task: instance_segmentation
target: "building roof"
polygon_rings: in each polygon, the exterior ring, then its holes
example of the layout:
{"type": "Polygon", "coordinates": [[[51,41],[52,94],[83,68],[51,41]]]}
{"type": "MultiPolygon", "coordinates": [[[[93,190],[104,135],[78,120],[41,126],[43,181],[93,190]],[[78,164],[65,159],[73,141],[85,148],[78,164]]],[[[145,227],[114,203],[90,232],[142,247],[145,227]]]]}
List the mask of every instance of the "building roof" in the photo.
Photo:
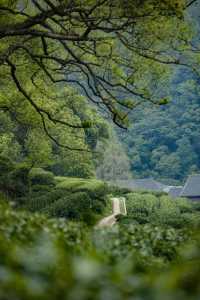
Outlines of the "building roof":
{"type": "Polygon", "coordinates": [[[184,186],[171,186],[168,192],[169,195],[174,198],[179,197],[182,191],[183,187],[184,186]]]}
{"type": "Polygon", "coordinates": [[[159,191],[163,191],[165,187],[167,186],[151,178],[147,178],[145,179],[141,179],[123,180],[118,180],[112,184],[118,185],[119,187],[126,188],[133,190],[146,190],[159,191]]]}
{"type": "Polygon", "coordinates": [[[180,196],[185,197],[200,197],[200,174],[195,174],[197,175],[193,175],[189,176],[181,193],[180,196]]]}

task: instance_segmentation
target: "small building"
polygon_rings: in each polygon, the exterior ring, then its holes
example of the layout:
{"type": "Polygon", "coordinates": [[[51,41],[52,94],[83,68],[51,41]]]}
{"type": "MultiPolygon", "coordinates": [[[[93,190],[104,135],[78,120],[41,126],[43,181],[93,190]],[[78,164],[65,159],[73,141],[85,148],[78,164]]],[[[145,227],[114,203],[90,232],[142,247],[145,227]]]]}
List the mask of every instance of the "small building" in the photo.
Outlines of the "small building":
{"type": "Polygon", "coordinates": [[[197,175],[190,175],[187,180],[180,194],[181,197],[184,197],[193,200],[199,200],[200,202],[200,174],[195,174],[197,175]]]}
{"type": "Polygon", "coordinates": [[[181,197],[180,196],[183,189],[183,186],[171,186],[167,192],[168,192],[169,196],[171,196],[173,198],[181,197]]]}

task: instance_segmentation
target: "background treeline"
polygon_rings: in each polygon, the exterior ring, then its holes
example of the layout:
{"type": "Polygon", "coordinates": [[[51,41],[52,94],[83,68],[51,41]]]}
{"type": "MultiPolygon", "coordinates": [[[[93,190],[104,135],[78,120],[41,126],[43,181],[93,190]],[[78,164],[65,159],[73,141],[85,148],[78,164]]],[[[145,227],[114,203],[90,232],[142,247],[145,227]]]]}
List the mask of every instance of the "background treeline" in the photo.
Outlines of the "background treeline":
{"type": "Polygon", "coordinates": [[[170,69],[171,79],[165,74],[163,83],[158,86],[158,78],[153,76],[147,77],[150,82],[151,89],[156,91],[161,96],[167,94],[166,103],[170,100],[168,104],[161,106],[144,105],[135,109],[129,116],[131,125],[128,129],[128,133],[119,132],[120,139],[125,147],[128,156],[130,160],[130,166],[132,175],[139,178],[152,177],[163,181],[168,184],[182,184],[191,173],[200,173],[200,90],[199,86],[200,80],[200,75],[198,65],[200,61],[199,37],[200,27],[199,16],[200,2],[196,1],[195,5],[191,7],[187,16],[193,26],[192,30],[196,30],[196,35],[191,39],[190,44],[192,51],[187,51],[183,55],[183,59],[186,63],[185,57],[189,54],[189,64],[194,61],[194,68],[187,67],[187,62],[184,67],[170,69]]]}
{"type": "Polygon", "coordinates": [[[160,179],[169,184],[179,184],[185,181],[189,174],[200,172],[200,142],[199,138],[200,134],[200,92],[198,80],[192,77],[190,73],[182,69],[176,73],[172,83],[170,92],[171,96],[171,101],[164,106],[155,106],[147,105],[140,107],[133,112],[130,117],[131,121],[131,125],[127,133],[120,132],[121,139],[126,148],[131,164],[131,170],[134,177],[142,178],[149,177],[160,179]]]}

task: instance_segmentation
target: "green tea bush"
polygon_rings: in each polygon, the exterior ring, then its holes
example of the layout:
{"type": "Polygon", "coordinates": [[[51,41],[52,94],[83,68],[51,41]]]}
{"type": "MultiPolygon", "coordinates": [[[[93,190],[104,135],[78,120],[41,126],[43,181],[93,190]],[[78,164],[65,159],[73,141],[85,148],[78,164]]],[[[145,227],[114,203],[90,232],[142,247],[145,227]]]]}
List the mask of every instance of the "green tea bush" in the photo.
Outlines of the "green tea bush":
{"type": "Polygon", "coordinates": [[[149,219],[152,213],[156,206],[159,207],[158,198],[152,194],[135,193],[131,193],[127,195],[127,197],[126,204],[128,213],[128,217],[132,217],[140,224],[144,224],[149,222],[149,219]]]}
{"type": "Polygon", "coordinates": [[[50,205],[49,197],[49,193],[41,194],[42,193],[36,194],[36,195],[32,193],[30,199],[26,199],[27,203],[25,204],[25,208],[28,208],[30,211],[35,212],[39,212],[50,205]]]}
{"type": "Polygon", "coordinates": [[[14,169],[14,165],[10,159],[8,157],[0,155],[0,190],[4,191],[4,193],[13,192],[12,183],[11,185],[10,178],[10,172],[14,169]]]}
{"type": "Polygon", "coordinates": [[[108,192],[109,191],[109,187],[102,181],[100,180],[92,179],[74,178],[66,177],[65,180],[63,180],[57,184],[57,189],[74,192],[82,191],[83,193],[84,191],[86,192],[93,198],[99,198],[99,199],[103,200],[105,196],[108,192]]]}
{"type": "Polygon", "coordinates": [[[35,184],[31,186],[31,191],[35,193],[33,194],[37,194],[38,192],[38,196],[41,192],[42,193],[50,192],[54,190],[52,187],[52,185],[51,185],[35,184]]]}
{"type": "Polygon", "coordinates": [[[107,186],[101,181],[92,179],[70,178],[57,178],[56,176],[55,181],[57,183],[55,187],[51,185],[40,185],[36,184],[31,187],[32,191],[28,198],[26,202],[25,207],[34,212],[39,211],[46,212],[49,216],[58,217],[64,217],[68,219],[75,220],[80,220],[85,222],[89,225],[94,223],[96,219],[97,215],[101,215],[105,207],[106,203],[106,199],[108,190],[107,186]]]}
{"type": "Polygon", "coordinates": [[[83,224],[66,223],[64,219],[49,219],[43,215],[25,212],[15,211],[4,202],[0,202],[0,299],[7,300],[53,300],[57,299],[68,300],[97,300],[101,299],[108,300],[131,300],[136,299],[147,300],[159,300],[163,299],[178,300],[198,300],[200,295],[200,287],[199,283],[200,273],[200,238],[199,231],[195,236],[187,235],[182,231],[158,228],[149,225],[125,226],[116,226],[112,228],[96,229],[92,235],[83,224]]]}
{"type": "Polygon", "coordinates": [[[14,165],[10,159],[8,158],[10,157],[0,155],[0,177],[2,177],[6,174],[7,174],[13,170],[14,169],[14,165]]]}
{"type": "Polygon", "coordinates": [[[192,201],[192,206],[193,210],[200,212],[200,201],[194,201],[193,203],[192,201]]]}
{"type": "Polygon", "coordinates": [[[84,224],[76,223],[66,223],[66,220],[61,218],[57,219],[49,218],[43,214],[36,213],[32,213],[25,211],[14,210],[11,205],[3,200],[0,200],[0,208],[1,212],[0,217],[0,232],[1,236],[8,240],[12,240],[14,242],[20,242],[25,243],[29,245],[37,239],[39,235],[44,235],[47,233],[51,236],[56,238],[60,238],[64,240],[67,247],[74,247],[79,248],[80,243],[84,243],[84,235],[88,232],[84,224]]]}
{"type": "Polygon", "coordinates": [[[0,156],[0,189],[16,198],[22,196],[26,194],[28,190],[28,175],[30,168],[24,163],[20,163],[16,164],[12,163],[10,159],[6,157],[0,156]]]}
{"type": "MultiPolygon", "coordinates": [[[[196,212],[196,222],[194,216],[194,210],[191,202],[183,198],[173,199],[166,195],[161,194],[143,193],[135,192],[127,195],[126,197],[126,201],[128,216],[124,218],[124,223],[130,223],[135,222],[141,224],[145,224],[150,223],[156,225],[171,226],[175,228],[181,228],[185,226],[198,226],[198,220],[200,217],[196,212]]],[[[120,222],[123,222],[123,218],[121,218],[120,222]]]]}
{"type": "Polygon", "coordinates": [[[30,195],[27,197],[26,201],[25,208],[27,208],[34,212],[40,211],[46,207],[50,205],[54,202],[61,198],[63,196],[67,196],[62,191],[56,190],[56,188],[52,186],[42,185],[41,184],[41,189],[39,184],[34,186],[32,186],[32,190],[30,195]]]}
{"type": "Polygon", "coordinates": [[[17,198],[20,203],[20,197],[21,197],[25,196],[28,192],[29,188],[29,179],[28,179],[30,168],[27,164],[23,163],[20,163],[16,164],[14,169],[11,173],[10,171],[10,182],[12,185],[14,191],[14,195],[13,195],[16,200],[17,198]]]}
{"type": "Polygon", "coordinates": [[[72,219],[79,220],[84,220],[84,214],[87,213],[90,208],[91,202],[89,195],[83,192],[78,192],[80,193],[71,194],[70,197],[66,196],[66,197],[61,198],[53,203],[53,204],[46,209],[48,213],[52,216],[60,217],[64,217],[74,220],[72,219]]]}
{"type": "Polygon", "coordinates": [[[53,185],[55,184],[54,175],[52,172],[46,171],[44,169],[40,168],[33,168],[30,173],[29,176],[31,183],[31,185],[53,185]]]}
{"type": "Polygon", "coordinates": [[[138,251],[141,257],[143,257],[145,266],[155,262],[158,258],[159,264],[161,261],[165,263],[174,259],[177,255],[177,247],[186,240],[188,236],[188,232],[184,230],[176,230],[173,228],[164,228],[160,226],[155,226],[147,224],[146,225],[130,224],[123,224],[102,230],[102,229],[96,231],[93,236],[96,247],[100,252],[104,252],[112,261],[119,261],[125,257],[132,255],[133,251],[138,251]]]}
{"type": "Polygon", "coordinates": [[[104,206],[100,201],[91,199],[91,198],[88,193],[84,192],[79,192],[72,194],[68,194],[67,196],[63,197],[58,200],[53,202],[53,204],[47,207],[44,211],[45,211],[51,216],[60,217],[64,217],[71,220],[79,220],[84,222],[88,224],[89,225],[94,224],[94,223],[96,219],[95,215],[97,214],[101,214],[103,212],[104,206]]]}

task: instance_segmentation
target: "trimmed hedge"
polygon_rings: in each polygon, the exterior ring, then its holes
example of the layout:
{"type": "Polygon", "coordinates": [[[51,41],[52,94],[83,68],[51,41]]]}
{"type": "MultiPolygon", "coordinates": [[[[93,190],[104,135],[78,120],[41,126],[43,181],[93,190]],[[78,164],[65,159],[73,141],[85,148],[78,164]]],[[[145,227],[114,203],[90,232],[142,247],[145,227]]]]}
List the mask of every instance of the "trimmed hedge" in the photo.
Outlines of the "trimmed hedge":
{"type": "Polygon", "coordinates": [[[133,223],[146,224],[150,223],[156,225],[171,226],[175,228],[180,228],[189,226],[196,227],[200,227],[200,213],[194,208],[194,204],[187,200],[188,199],[179,198],[175,200],[166,195],[161,194],[149,193],[132,192],[126,196],[126,203],[128,215],[125,217],[120,217],[119,219],[121,223],[133,223]]]}
{"type": "Polygon", "coordinates": [[[49,216],[60,217],[64,217],[71,220],[79,220],[83,221],[89,225],[94,223],[98,215],[102,214],[105,208],[106,204],[107,195],[109,191],[108,186],[103,182],[99,180],[91,179],[74,178],[60,177],[55,177],[56,186],[39,184],[32,185],[31,189],[31,193],[27,199],[25,206],[30,210],[34,212],[39,211],[46,212],[49,216]]]}
{"type": "Polygon", "coordinates": [[[51,172],[43,170],[45,169],[39,168],[33,168],[30,172],[29,176],[31,183],[31,185],[49,185],[47,186],[55,185],[54,174],[51,172]]]}
{"type": "Polygon", "coordinates": [[[94,224],[95,220],[95,216],[94,212],[96,211],[96,205],[94,208],[94,204],[93,204],[91,199],[87,193],[83,192],[77,192],[79,193],[72,194],[63,198],[61,198],[49,206],[43,211],[46,211],[50,216],[57,217],[63,217],[72,220],[77,220],[82,221],[90,225],[94,224]]]}

